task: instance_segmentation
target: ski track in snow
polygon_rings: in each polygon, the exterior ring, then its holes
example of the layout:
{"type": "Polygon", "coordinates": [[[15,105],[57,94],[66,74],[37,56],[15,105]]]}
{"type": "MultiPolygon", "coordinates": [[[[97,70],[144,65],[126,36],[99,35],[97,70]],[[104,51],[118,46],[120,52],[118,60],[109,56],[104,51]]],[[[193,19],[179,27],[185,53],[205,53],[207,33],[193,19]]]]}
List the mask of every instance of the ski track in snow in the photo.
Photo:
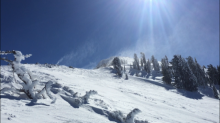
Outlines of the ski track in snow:
{"type": "MultiPolygon", "coordinates": [[[[50,80],[62,84],[62,86],[67,86],[75,92],[78,92],[79,96],[83,96],[87,90],[95,90],[99,93],[90,97],[88,104],[84,104],[78,108],[71,106],[71,103],[59,96],[54,94],[57,99],[55,104],[52,104],[50,99],[39,100],[33,105],[29,99],[24,99],[24,95],[19,97],[19,94],[9,95],[5,95],[1,94],[1,122],[6,123],[52,123],[112,123],[117,121],[111,119],[111,118],[108,114],[113,111],[120,110],[125,116],[136,107],[142,111],[135,118],[137,123],[141,123],[142,120],[150,123],[219,123],[219,100],[207,96],[200,93],[193,93],[182,90],[177,90],[171,86],[164,84],[161,80],[162,76],[158,73],[147,77],[146,76],[142,77],[145,73],[140,73],[138,77],[131,73],[128,80],[125,80],[124,74],[121,79],[115,75],[111,68],[102,68],[90,70],[74,68],[70,68],[63,66],[48,68],[37,65],[32,65],[26,64],[25,67],[32,71],[33,75],[37,76],[40,82],[39,87],[37,88],[42,88],[46,82],[50,80]]],[[[8,66],[1,66],[1,88],[5,87],[14,80],[12,78],[13,76],[11,70],[8,66]]],[[[129,72],[129,66],[126,67],[128,74],[129,72]]]]}

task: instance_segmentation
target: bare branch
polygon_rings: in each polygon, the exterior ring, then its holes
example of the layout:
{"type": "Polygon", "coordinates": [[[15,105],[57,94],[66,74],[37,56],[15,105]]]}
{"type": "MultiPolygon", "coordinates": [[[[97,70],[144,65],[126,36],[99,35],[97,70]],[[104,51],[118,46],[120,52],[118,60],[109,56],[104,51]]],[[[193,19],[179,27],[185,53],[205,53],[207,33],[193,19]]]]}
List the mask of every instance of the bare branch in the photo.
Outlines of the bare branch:
{"type": "Polygon", "coordinates": [[[5,58],[0,58],[0,59],[10,63],[14,62],[13,61],[5,58]]]}

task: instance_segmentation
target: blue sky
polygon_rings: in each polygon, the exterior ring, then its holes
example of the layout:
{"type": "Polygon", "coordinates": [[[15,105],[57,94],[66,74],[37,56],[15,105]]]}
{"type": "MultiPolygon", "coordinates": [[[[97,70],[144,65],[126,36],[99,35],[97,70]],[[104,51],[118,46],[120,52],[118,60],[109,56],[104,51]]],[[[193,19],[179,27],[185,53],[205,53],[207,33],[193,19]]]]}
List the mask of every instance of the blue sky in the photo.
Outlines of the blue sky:
{"type": "Polygon", "coordinates": [[[18,50],[25,54],[32,54],[33,56],[25,60],[24,63],[45,63],[65,65],[83,68],[90,68],[95,67],[100,60],[113,56],[126,56],[133,57],[134,52],[138,54],[143,51],[148,59],[153,55],[159,60],[167,54],[170,61],[174,54],[179,54],[184,57],[191,56],[196,59],[202,65],[214,64],[214,66],[219,65],[219,0],[63,0],[40,0],[36,1],[28,0],[1,0],[1,50],[18,50]]]}

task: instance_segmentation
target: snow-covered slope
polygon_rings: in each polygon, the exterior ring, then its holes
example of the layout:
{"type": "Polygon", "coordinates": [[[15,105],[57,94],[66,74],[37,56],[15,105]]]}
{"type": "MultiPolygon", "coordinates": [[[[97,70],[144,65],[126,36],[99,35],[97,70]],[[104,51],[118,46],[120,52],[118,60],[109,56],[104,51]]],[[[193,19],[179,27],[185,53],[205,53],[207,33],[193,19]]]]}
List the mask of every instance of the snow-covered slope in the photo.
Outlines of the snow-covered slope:
{"type": "MultiPolygon", "coordinates": [[[[38,65],[25,64],[24,66],[30,70],[40,81],[38,88],[42,88],[47,81],[53,81],[53,83],[58,83],[62,86],[52,91],[54,96],[57,98],[56,102],[52,104],[50,99],[43,99],[39,100],[35,103],[19,93],[9,93],[1,94],[1,122],[4,123],[78,123],[107,123],[120,122],[115,120],[112,115],[120,115],[120,112],[126,117],[129,112],[136,108],[142,111],[135,116],[136,123],[191,123],[219,123],[219,100],[212,98],[212,91],[208,88],[202,89],[201,87],[198,92],[190,92],[182,90],[177,90],[171,86],[164,84],[161,80],[162,77],[160,73],[153,72],[150,76],[146,76],[145,72],[139,73],[137,77],[134,70],[129,70],[129,66],[125,67],[128,74],[129,79],[125,81],[125,77],[123,74],[122,78],[118,78],[111,67],[104,67],[100,65],[99,69],[88,70],[86,69],[69,68],[65,66],[58,66],[49,68],[38,65]],[[97,91],[97,94],[91,96],[88,103],[76,108],[71,100],[67,98],[70,94],[68,90],[64,87],[68,87],[75,92],[78,92],[79,97],[85,95],[86,91],[93,90],[97,91]]],[[[1,66],[1,89],[5,87],[9,87],[12,85],[18,87],[18,86],[13,79],[12,69],[7,66],[1,66]]],[[[127,57],[127,62],[129,65],[131,61],[127,57]]],[[[110,59],[105,61],[107,63],[112,59],[110,59]]],[[[23,82],[19,81],[17,82],[21,83],[23,82]]]]}

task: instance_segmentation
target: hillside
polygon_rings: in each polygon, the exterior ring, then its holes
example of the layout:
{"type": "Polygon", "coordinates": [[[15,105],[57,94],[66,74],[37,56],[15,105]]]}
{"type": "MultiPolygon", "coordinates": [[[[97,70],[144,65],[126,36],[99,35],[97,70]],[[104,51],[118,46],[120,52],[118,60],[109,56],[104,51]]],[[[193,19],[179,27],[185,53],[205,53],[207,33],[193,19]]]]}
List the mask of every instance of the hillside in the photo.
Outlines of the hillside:
{"type": "MultiPolygon", "coordinates": [[[[175,88],[162,82],[162,75],[153,71],[151,75],[146,76],[145,72],[139,73],[137,77],[135,74],[138,71],[130,70],[129,64],[131,64],[132,60],[131,58],[124,58],[127,60],[126,67],[126,73],[128,73],[128,80],[125,80],[124,74],[120,79],[115,73],[109,63],[114,58],[110,58],[101,62],[96,69],[89,70],[87,69],[70,68],[65,66],[55,66],[51,68],[45,67],[44,65],[26,64],[23,66],[30,70],[33,74],[40,81],[40,85],[36,88],[43,88],[45,83],[52,80],[53,84],[51,89],[52,95],[56,97],[55,103],[51,103],[52,99],[40,99],[34,102],[29,99],[22,93],[9,92],[1,93],[1,122],[4,123],[81,123],[107,123],[120,122],[116,119],[114,119],[112,115],[120,115],[120,112],[126,117],[129,112],[136,108],[142,111],[135,116],[135,122],[138,123],[195,123],[219,123],[219,100],[213,98],[212,90],[208,87],[204,88],[200,87],[198,92],[190,92],[175,88]],[[70,89],[75,92],[77,92],[79,97],[84,95],[90,90],[94,90],[98,93],[93,95],[89,98],[89,102],[78,107],[75,106],[72,101],[70,89]]],[[[14,86],[17,87],[21,87],[14,80],[12,70],[9,66],[1,66],[1,88],[14,86]]],[[[17,75],[15,79],[19,80],[17,75]]],[[[20,80],[18,83],[22,83],[20,80]]]]}

